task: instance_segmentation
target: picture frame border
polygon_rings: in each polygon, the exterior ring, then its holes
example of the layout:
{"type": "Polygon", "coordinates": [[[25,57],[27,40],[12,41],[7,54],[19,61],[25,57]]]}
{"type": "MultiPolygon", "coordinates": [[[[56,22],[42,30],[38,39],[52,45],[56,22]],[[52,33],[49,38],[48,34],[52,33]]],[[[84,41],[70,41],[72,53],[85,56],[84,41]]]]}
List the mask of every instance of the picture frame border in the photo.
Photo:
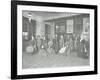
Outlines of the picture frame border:
{"type": "Polygon", "coordinates": [[[97,74],[97,69],[98,71],[97,66],[97,5],[93,5],[77,4],[71,4],[67,3],[69,4],[65,3],[67,4],[63,3],[56,3],[44,2],[28,1],[11,1],[11,79],[19,79],[34,78],[38,78],[49,77],[53,77],[68,76],[73,76],[84,75],[97,74]],[[75,72],[71,72],[55,73],[41,74],[21,75],[17,75],[17,5],[25,5],[42,6],[57,7],[63,7],[67,8],[65,7],[73,8],[77,8],[90,9],[94,9],[94,27],[95,25],[94,30],[94,47],[95,45],[94,50],[94,54],[95,52],[94,59],[94,64],[95,62],[94,67],[94,71],[89,71],[75,72]]]}

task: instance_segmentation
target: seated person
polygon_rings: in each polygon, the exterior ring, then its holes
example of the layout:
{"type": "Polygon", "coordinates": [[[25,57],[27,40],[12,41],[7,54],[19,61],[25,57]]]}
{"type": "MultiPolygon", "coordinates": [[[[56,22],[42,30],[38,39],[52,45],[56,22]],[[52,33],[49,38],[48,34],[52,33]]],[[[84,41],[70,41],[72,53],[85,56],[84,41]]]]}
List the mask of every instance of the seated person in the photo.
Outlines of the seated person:
{"type": "Polygon", "coordinates": [[[47,51],[45,50],[43,45],[41,45],[41,49],[39,51],[39,55],[46,56],[47,56],[47,51]]]}
{"type": "Polygon", "coordinates": [[[50,54],[55,54],[55,52],[53,48],[53,41],[51,39],[48,43],[48,47],[47,52],[50,54]]]}
{"type": "Polygon", "coordinates": [[[42,39],[42,43],[43,45],[45,50],[47,50],[48,46],[47,39],[46,41],[45,36],[43,40],[42,39]]]}
{"type": "Polygon", "coordinates": [[[36,41],[34,36],[32,36],[31,40],[30,40],[26,49],[26,52],[30,53],[34,53],[36,50],[36,41]]]}
{"type": "Polygon", "coordinates": [[[59,40],[59,44],[60,50],[64,45],[64,39],[62,34],[59,40]]]}

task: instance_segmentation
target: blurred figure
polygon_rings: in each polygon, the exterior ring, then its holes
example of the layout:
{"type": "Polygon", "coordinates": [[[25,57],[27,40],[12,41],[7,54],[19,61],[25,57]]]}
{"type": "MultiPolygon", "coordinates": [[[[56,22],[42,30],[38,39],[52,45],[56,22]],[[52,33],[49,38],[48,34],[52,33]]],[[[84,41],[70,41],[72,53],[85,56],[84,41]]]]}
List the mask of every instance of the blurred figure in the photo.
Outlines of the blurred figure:
{"type": "Polygon", "coordinates": [[[49,55],[53,54],[52,55],[56,53],[55,52],[53,48],[53,40],[51,39],[48,43],[48,49],[47,50],[48,54],[51,54],[49,55]]]}
{"type": "Polygon", "coordinates": [[[28,45],[26,49],[26,52],[29,53],[35,53],[36,51],[36,41],[34,36],[32,36],[31,40],[30,40],[28,45]]]}
{"type": "Polygon", "coordinates": [[[64,39],[62,34],[59,40],[59,44],[60,50],[64,45],[64,39]]]}
{"type": "Polygon", "coordinates": [[[69,35],[67,35],[65,43],[66,49],[66,55],[68,55],[68,52],[70,48],[68,47],[70,47],[69,44],[69,35]]]}
{"type": "Polygon", "coordinates": [[[47,52],[42,44],[41,47],[39,51],[39,55],[46,56],[47,56],[47,52]]]}
{"type": "Polygon", "coordinates": [[[89,51],[89,47],[90,43],[89,42],[89,38],[88,34],[83,33],[81,34],[80,43],[80,51],[79,49],[81,57],[88,58],[89,58],[89,54],[90,56],[89,51]]]}
{"type": "Polygon", "coordinates": [[[76,46],[76,34],[74,33],[73,32],[72,39],[73,50],[75,50],[76,46]]]}
{"type": "Polygon", "coordinates": [[[37,47],[38,53],[41,48],[42,40],[39,34],[37,37],[37,47]]]}
{"type": "Polygon", "coordinates": [[[53,44],[54,42],[53,46],[53,50],[54,49],[56,53],[58,53],[59,47],[58,37],[56,33],[54,40],[53,38],[53,44]]]}
{"type": "Polygon", "coordinates": [[[69,51],[70,55],[73,49],[73,42],[72,37],[70,37],[69,42],[69,51]]]}
{"type": "Polygon", "coordinates": [[[65,44],[64,43],[64,38],[62,34],[61,37],[59,41],[60,48],[59,53],[61,54],[65,54],[66,52],[66,48],[67,48],[65,44]]]}
{"type": "Polygon", "coordinates": [[[80,34],[77,34],[75,41],[75,49],[77,50],[80,44],[80,34]]]}
{"type": "Polygon", "coordinates": [[[53,44],[52,38],[48,43],[49,48],[52,48],[53,44]]]}
{"type": "Polygon", "coordinates": [[[45,50],[47,51],[48,46],[47,39],[46,40],[45,35],[42,40],[42,44],[45,50]]]}

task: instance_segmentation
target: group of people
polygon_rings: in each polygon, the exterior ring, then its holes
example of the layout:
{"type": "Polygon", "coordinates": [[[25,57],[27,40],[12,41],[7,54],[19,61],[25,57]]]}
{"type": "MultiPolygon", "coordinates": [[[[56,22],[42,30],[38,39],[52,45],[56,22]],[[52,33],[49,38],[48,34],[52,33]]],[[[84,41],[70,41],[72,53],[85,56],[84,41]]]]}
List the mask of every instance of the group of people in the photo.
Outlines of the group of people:
{"type": "Polygon", "coordinates": [[[68,50],[70,54],[73,50],[77,50],[78,48],[78,44],[80,41],[80,35],[78,34],[74,34],[66,35],[68,34],[64,35],[58,35],[56,34],[54,38],[49,38],[48,40],[45,36],[41,36],[39,35],[35,37],[33,35],[29,42],[29,46],[33,47],[32,48],[32,52],[33,54],[36,53],[47,55],[50,53],[51,54],[55,53],[56,54],[60,53],[63,54],[65,53],[67,56],[68,51],[67,53],[68,50]]]}

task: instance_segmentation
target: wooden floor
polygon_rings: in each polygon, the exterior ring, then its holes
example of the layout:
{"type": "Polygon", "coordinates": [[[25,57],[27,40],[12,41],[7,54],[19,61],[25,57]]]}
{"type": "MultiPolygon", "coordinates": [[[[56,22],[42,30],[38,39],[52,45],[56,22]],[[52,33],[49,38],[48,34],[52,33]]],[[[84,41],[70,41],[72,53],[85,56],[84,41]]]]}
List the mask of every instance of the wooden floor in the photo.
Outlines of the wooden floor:
{"type": "Polygon", "coordinates": [[[25,53],[24,51],[22,58],[22,67],[23,69],[30,68],[43,68],[47,67],[45,68],[50,67],[60,67],[75,66],[82,66],[89,65],[89,59],[79,58],[81,57],[76,56],[77,53],[76,52],[72,52],[71,55],[56,54],[52,53],[54,54],[45,55],[41,55],[37,53],[38,54],[33,54],[25,53]]]}

